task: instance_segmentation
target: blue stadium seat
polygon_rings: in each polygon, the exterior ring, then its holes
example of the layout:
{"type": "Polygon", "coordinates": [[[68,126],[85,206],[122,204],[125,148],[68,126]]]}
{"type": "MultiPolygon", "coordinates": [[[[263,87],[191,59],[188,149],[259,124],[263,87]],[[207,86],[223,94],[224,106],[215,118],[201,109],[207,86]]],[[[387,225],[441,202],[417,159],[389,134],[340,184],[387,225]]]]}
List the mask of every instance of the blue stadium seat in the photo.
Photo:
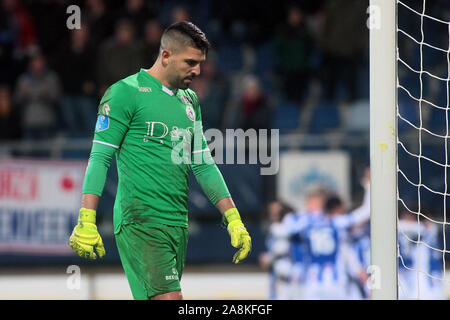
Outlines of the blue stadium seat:
{"type": "Polygon", "coordinates": [[[62,154],[62,158],[64,159],[75,160],[85,160],[89,159],[90,150],[64,150],[62,154]]]}
{"type": "Polygon", "coordinates": [[[255,48],[256,61],[255,62],[255,73],[259,75],[268,72],[272,72],[276,68],[277,64],[277,60],[274,47],[272,42],[269,41],[262,44],[255,48]]]}
{"type": "Polygon", "coordinates": [[[286,133],[299,127],[301,114],[300,109],[298,105],[292,102],[283,102],[275,108],[273,116],[273,121],[272,128],[279,129],[281,134],[286,133]]]}
{"type": "Polygon", "coordinates": [[[218,63],[217,63],[219,70],[222,74],[227,74],[240,71],[243,66],[243,48],[238,45],[222,45],[217,49],[218,57],[218,63]]]}
{"type": "MultiPolygon", "coordinates": [[[[444,52],[439,51],[433,48],[426,46],[421,47],[423,51],[422,55],[423,63],[423,69],[433,73],[432,70],[437,67],[445,61],[446,63],[446,53],[444,52]]],[[[444,48],[444,46],[436,41],[435,46],[439,47],[444,48]]],[[[428,41],[430,40],[428,39],[427,38],[428,44],[432,44],[434,43],[428,41]]],[[[444,73],[446,73],[445,67],[441,69],[443,69],[444,73]]],[[[445,75],[441,73],[441,76],[445,77],[445,75]]]]}
{"type": "Polygon", "coordinates": [[[370,127],[370,105],[369,100],[361,100],[349,105],[349,117],[347,121],[346,128],[350,133],[357,132],[368,132],[370,127]]]}
{"type": "Polygon", "coordinates": [[[314,134],[320,134],[325,133],[330,130],[338,129],[341,124],[341,119],[340,112],[338,106],[330,103],[322,102],[314,107],[309,125],[309,133],[314,134]]]}
{"type": "Polygon", "coordinates": [[[359,98],[365,99],[369,99],[370,95],[370,89],[369,72],[368,68],[364,68],[362,72],[360,73],[359,77],[358,92],[359,98]]]}
{"type": "MultiPolygon", "coordinates": [[[[198,27],[204,31],[206,31],[209,23],[211,19],[210,14],[212,2],[207,0],[197,0],[192,4],[192,8],[191,13],[193,16],[193,21],[198,27]]],[[[209,39],[209,35],[207,32],[208,37],[209,39]]]]}
{"type": "MultiPolygon", "coordinates": [[[[412,99],[399,99],[398,102],[399,113],[402,117],[416,126],[419,126],[419,115],[418,102],[412,99]]],[[[404,119],[398,118],[398,129],[400,133],[410,130],[414,129],[410,124],[403,120],[404,119]]]]}
{"type": "MultiPolygon", "coordinates": [[[[410,92],[411,95],[418,98],[420,95],[420,78],[416,73],[412,72],[408,69],[405,74],[401,76],[399,76],[399,84],[403,87],[410,92]]],[[[401,68],[405,69],[406,68],[402,64],[401,68]]],[[[398,90],[404,92],[404,90],[402,89],[398,90]]]]}
{"type": "Polygon", "coordinates": [[[172,22],[172,13],[173,9],[177,6],[180,6],[185,8],[190,12],[194,12],[193,10],[195,9],[193,3],[189,1],[183,0],[164,0],[166,1],[161,1],[159,5],[158,6],[158,17],[162,22],[163,24],[167,26],[171,24],[172,22]]]}
{"type": "Polygon", "coordinates": [[[436,94],[436,100],[438,105],[442,106],[446,106],[446,104],[448,100],[447,94],[447,90],[446,83],[442,81],[436,94]]]}
{"type": "MultiPolygon", "coordinates": [[[[418,167],[417,158],[413,157],[408,154],[400,147],[398,149],[398,164],[399,168],[412,183],[418,183],[418,167]]],[[[402,174],[398,174],[398,188],[400,196],[406,203],[417,203],[417,188],[411,184],[404,178],[402,174]]]]}
{"type": "Polygon", "coordinates": [[[264,92],[267,96],[279,96],[280,92],[275,88],[275,86],[272,73],[267,73],[263,75],[260,75],[259,78],[260,84],[264,92]]]}
{"type": "MultiPolygon", "coordinates": [[[[447,117],[446,110],[444,109],[440,109],[433,106],[431,106],[431,110],[429,119],[428,120],[427,129],[436,134],[442,135],[446,135],[447,133],[447,117]]],[[[450,112],[449,114],[449,122],[450,120],[450,112]]]]}

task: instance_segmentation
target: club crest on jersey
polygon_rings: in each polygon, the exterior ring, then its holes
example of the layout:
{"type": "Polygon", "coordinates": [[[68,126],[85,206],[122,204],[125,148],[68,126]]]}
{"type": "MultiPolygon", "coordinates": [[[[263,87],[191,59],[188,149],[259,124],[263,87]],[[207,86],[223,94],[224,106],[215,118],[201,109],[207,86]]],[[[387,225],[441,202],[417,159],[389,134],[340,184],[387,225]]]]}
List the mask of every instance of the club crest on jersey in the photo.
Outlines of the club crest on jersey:
{"type": "Polygon", "coordinates": [[[191,105],[186,105],[186,113],[188,117],[191,121],[195,121],[195,112],[191,105]]]}
{"type": "Polygon", "coordinates": [[[109,128],[109,117],[105,115],[99,115],[97,120],[96,127],[95,127],[97,132],[103,131],[109,128]]]}
{"type": "Polygon", "coordinates": [[[109,115],[110,110],[110,106],[106,103],[105,102],[102,106],[102,113],[106,114],[104,115],[109,115]]]}

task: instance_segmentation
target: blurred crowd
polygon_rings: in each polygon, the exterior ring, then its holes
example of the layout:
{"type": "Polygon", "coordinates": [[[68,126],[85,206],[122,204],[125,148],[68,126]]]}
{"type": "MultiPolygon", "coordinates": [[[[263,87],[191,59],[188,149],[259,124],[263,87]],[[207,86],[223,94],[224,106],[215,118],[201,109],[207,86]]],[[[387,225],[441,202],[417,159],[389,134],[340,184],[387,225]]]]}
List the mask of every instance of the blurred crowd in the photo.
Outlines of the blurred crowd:
{"type": "MultiPolygon", "coordinates": [[[[213,46],[199,76],[191,86],[199,96],[206,128],[277,128],[289,130],[302,130],[302,112],[312,104],[321,103],[335,109],[342,103],[351,103],[368,97],[367,85],[361,79],[367,80],[367,49],[368,31],[365,25],[367,1],[355,0],[334,0],[279,2],[233,1],[222,2],[203,0],[188,1],[128,0],[119,1],[87,0],[78,2],[81,15],[80,29],[69,30],[67,20],[72,14],[65,11],[73,3],[63,0],[2,0],[0,7],[0,116],[0,139],[44,139],[60,135],[71,137],[90,137],[95,121],[98,101],[107,87],[120,79],[152,65],[158,55],[160,38],[164,28],[176,21],[189,20],[198,25],[206,34],[213,46]]],[[[330,123],[331,127],[338,127],[340,123],[330,123]]]]}
{"type": "MultiPolygon", "coordinates": [[[[351,211],[339,195],[322,188],[312,190],[307,194],[303,207],[295,209],[280,201],[274,201],[268,204],[267,210],[266,241],[266,249],[259,257],[260,265],[269,272],[270,282],[269,299],[342,300],[361,300],[370,299],[371,285],[376,286],[376,279],[370,279],[370,188],[368,169],[361,182],[365,191],[360,205],[351,211]]],[[[398,231],[399,247],[399,299],[445,299],[443,287],[443,258],[442,241],[437,224],[425,219],[418,221],[417,216],[402,208],[399,217],[398,231]]]]}
{"type": "MultiPolygon", "coordinates": [[[[46,138],[60,134],[72,137],[87,137],[91,135],[98,102],[106,88],[118,80],[152,65],[158,53],[160,37],[165,27],[176,21],[185,20],[193,21],[205,32],[213,47],[199,77],[191,85],[199,96],[206,128],[279,128],[281,133],[292,132],[319,134],[332,132],[367,133],[369,125],[369,86],[367,9],[369,0],[302,0],[279,2],[193,0],[189,1],[171,0],[90,0],[78,1],[80,16],[79,29],[69,29],[68,19],[73,22],[72,11],[66,11],[72,3],[67,0],[0,0],[0,120],[0,140],[46,138]]],[[[399,90],[399,109],[401,117],[414,124],[421,118],[425,127],[442,127],[440,108],[424,108],[420,116],[416,102],[411,96],[424,98],[438,106],[447,105],[445,82],[425,74],[419,86],[418,62],[423,61],[422,68],[435,77],[446,77],[447,59],[434,48],[448,48],[447,24],[427,19],[423,23],[424,41],[431,46],[424,46],[421,61],[417,41],[421,38],[418,15],[401,4],[398,10],[399,44],[399,81],[404,90],[399,90]]],[[[445,0],[427,1],[426,14],[445,20],[449,17],[450,7],[445,0]]],[[[422,1],[410,0],[407,5],[421,13],[422,1]]],[[[412,130],[407,121],[399,121],[399,130],[412,130]]]]}

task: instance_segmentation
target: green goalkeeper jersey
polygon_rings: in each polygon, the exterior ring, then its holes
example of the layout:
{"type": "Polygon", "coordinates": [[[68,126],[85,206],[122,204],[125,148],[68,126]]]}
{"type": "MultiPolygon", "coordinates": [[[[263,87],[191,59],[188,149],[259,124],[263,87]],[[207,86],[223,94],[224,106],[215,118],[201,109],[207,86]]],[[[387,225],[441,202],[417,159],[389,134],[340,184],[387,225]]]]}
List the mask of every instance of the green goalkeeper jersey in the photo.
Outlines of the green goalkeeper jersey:
{"type": "MultiPolygon", "coordinates": [[[[197,178],[207,171],[214,172],[214,179],[202,178],[199,182],[211,201],[215,202],[230,195],[221,175],[211,157],[201,124],[201,112],[196,95],[192,90],[171,90],[142,68],[138,73],[116,82],[106,91],[100,103],[93,143],[104,146],[115,149],[118,174],[118,186],[114,209],[114,218],[115,232],[117,233],[121,225],[135,221],[159,223],[187,227],[187,202],[190,166],[192,166],[197,178]],[[201,163],[191,164],[186,158],[192,159],[196,155],[203,155],[201,163]],[[195,166],[201,169],[195,170],[195,166]]],[[[91,193],[101,195],[103,187],[99,188],[85,178],[83,193],[91,193]]]]}

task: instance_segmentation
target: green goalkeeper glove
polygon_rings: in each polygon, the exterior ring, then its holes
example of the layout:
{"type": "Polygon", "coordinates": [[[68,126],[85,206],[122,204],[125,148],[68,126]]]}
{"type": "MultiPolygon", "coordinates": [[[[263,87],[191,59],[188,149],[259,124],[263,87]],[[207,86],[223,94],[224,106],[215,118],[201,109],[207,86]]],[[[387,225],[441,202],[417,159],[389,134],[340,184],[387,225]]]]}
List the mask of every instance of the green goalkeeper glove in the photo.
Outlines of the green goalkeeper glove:
{"type": "Polygon", "coordinates": [[[223,222],[224,226],[226,226],[231,239],[231,245],[234,247],[240,249],[233,255],[233,263],[237,264],[243,261],[248,256],[251,251],[251,238],[244,225],[236,208],[232,208],[227,210],[224,214],[223,218],[223,222]]]}
{"type": "Polygon", "coordinates": [[[79,212],[78,223],[75,227],[70,237],[69,242],[69,246],[81,257],[89,259],[95,259],[98,257],[94,251],[94,247],[101,259],[105,254],[105,249],[100,235],[97,230],[96,221],[96,211],[91,209],[81,208],[79,212]]]}

